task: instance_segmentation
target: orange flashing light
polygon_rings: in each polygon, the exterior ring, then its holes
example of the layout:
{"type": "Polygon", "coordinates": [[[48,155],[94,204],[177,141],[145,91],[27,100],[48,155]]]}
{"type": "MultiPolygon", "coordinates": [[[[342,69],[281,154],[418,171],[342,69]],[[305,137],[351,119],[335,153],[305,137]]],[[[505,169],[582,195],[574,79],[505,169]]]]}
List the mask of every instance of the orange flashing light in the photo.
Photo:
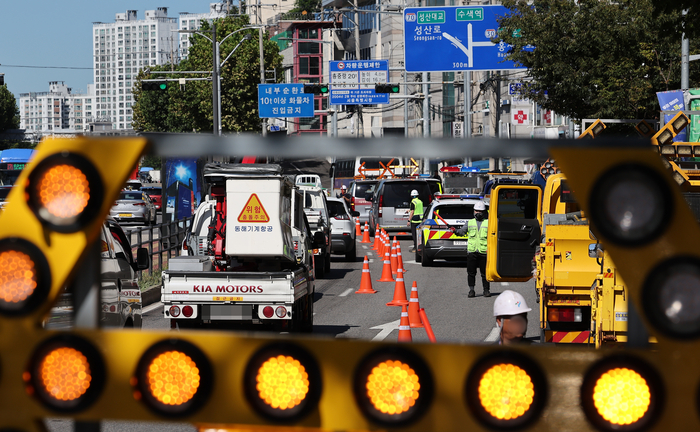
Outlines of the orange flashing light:
{"type": "Polygon", "coordinates": [[[62,218],[70,218],[79,215],[87,206],[90,196],[90,189],[87,177],[81,170],[72,165],[61,164],[52,167],[46,170],[38,181],[38,186],[39,200],[49,214],[55,217],[62,218]]]}
{"type": "Polygon", "coordinates": [[[160,402],[167,405],[181,405],[192,399],[200,385],[200,376],[198,367],[191,357],[179,351],[167,351],[155,357],[150,363],[147,374],[148,388],[154,398],[160,402]]]}
{"type": "Polygon", "coordinates": [[[270,358],[261,365],[256,378],[259,397],[268,405],[276,409],[287,410],[299,405],[306,397],[309,391],[309,376],[304,366],[297,360],[290,356],[279,355],[270,358]]]}
{"type": "Polygon", "coordinates": [[[52,397],[58,400],[65,401],[73,401],[84,395],[89,388],[92,380],[90,366],[86,356],[76,349],[69,347],[60,347],[49,352],[42,360],[39,367],[40,379],[45,391],[52,397]]]}
{"type": "Polygon", "coordinates": [[[419,378],[415,371],[406,364],[400,361],[387,360],[378,364],[372,371],[367,378],[367,394],[373,405],[380,412],[391,415],[403,413],[415,405],[420,395],[420,385],[419,378]]]}
{"type": "Polygon", "coordinates": [[[529,409],[533,402],[534,394],[534,388],[531,378],[524,369],[512,364],[499,364],[492,367],[485,372],[481,378],[478,391],[481,404],[488,413],[499,420],[510,420],[523,416],[529,409]]]}
{"type": "Polygon", "coordinates": [[[9,303],[17,303],[25,300],[34,292],[37,287],[37,279],[36,270],[34,262],[29,255],[20,251],[13,250],[9,250],[0,253],[0,300],[9,303]]]}
{"type": "Polygon", "coordinates": [[[599,414],[610,423],[618,425],[626,425],[634,423],[644,416],[649,408],[651,401],[650,389],[645,379],[638,373],[627,368],[616,368],[603,373],[597,381],[593,393],[594,404],[599,414]]]}

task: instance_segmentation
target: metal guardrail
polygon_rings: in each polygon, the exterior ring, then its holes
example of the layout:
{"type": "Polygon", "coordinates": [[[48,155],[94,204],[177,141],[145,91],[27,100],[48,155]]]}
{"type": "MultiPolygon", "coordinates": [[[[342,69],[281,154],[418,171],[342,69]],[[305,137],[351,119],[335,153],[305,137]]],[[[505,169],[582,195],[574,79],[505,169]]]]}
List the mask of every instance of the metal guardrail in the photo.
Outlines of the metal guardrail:
{"type": "Polygon", "coordinates": [[[160,271],[167,267],[169,259],[179,255],[181,245],[192,223],[193,217],[188,217],[180,220],[165,222],[145,227],[141,227],[131,230],[125,229],[134,252],[141,247],[148,249],[151,265],[148,269],[139,271],[139,280],[143,277],[144,273],[149,276],[155,271],[160,271]]]}

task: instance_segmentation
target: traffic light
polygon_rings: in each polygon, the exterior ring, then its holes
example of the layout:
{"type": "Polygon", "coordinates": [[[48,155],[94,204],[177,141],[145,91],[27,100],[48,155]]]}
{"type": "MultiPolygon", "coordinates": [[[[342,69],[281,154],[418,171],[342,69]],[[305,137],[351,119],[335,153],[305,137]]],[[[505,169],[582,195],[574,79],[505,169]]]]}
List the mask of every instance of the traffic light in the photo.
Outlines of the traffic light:
{"type": "Polygon", "coordinates": [[[304,84],[304,93],[307,94],[323,95],[328,93],[329,89],[328,84],[304,84]]]}
{"type": "Polygon", "coordinates": [[[598,119],[590,125],[584,132],[579,135],[578,139],[592,139],[597,137],[607,126],[599,119],[598,119]]]}
{"type": "Polygon", "coordinates": [[[689,123],[689,119],[683,112],[679,112],[656,133],[651,137],[652,144],[660,146],[660,154],[664,152],[663,146],[670,145],[677,134],[681,132],[689,123]]]}
{"type": "Polygon", "coordinates": [[[164,91],[168,89],[169,85],[168,81],[142,81],[142,90],[145,91],[164,91]]]}
{"type": "Polygon", "coordinates": [[[641,120],[635,127],[636,131],[643,137],[651,138],[656,132],[654,128],[647,122],[645,120],[641,120]]]}
{"type": "Polygon", "coordinates": [[[388,93],[395,94],[400,92],[400,85],[398,84],[376,84],[375,87],[375,93],[388,93]]]}

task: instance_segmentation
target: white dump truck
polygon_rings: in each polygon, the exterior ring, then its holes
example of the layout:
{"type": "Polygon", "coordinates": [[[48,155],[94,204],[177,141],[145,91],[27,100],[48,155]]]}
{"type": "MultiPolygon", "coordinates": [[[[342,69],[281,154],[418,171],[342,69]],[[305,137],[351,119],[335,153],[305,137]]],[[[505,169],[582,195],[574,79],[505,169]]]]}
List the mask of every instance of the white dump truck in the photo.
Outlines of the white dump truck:
{"type": "Polygon", "coordinates": [[[163,272],[162,300],[165,318],[170,319],[172,328],[214,327],[236,327],[266,325],[277,330],[311,332],[313,327],[313,300],[315,281],[312,250],[326,242],[322,233],[312,234],[303,209],[303,198],[292,178],[283,175],[279,165],[223,164],[206,164],[203,173],[208,194],[195,213],[191,230],[187,235],[181,256],[169,260],[169,269],[163,272]]]}

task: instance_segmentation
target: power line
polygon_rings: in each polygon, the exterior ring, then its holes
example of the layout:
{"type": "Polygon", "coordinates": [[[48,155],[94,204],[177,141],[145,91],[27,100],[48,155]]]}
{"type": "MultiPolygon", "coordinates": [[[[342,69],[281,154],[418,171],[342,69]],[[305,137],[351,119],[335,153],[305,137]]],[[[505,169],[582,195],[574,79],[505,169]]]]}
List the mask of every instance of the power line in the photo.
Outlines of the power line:
{"type": "Polygon", "coordinates": [[[92,67],[88,68],[80,67],[72,67],[50,66],[41,66],[19,65],[13,65],[1,64],[0,67],[5,67],[26,68],[49,69],[67,69],[86,70],[90,70],[94,69],[92,67]]]}

